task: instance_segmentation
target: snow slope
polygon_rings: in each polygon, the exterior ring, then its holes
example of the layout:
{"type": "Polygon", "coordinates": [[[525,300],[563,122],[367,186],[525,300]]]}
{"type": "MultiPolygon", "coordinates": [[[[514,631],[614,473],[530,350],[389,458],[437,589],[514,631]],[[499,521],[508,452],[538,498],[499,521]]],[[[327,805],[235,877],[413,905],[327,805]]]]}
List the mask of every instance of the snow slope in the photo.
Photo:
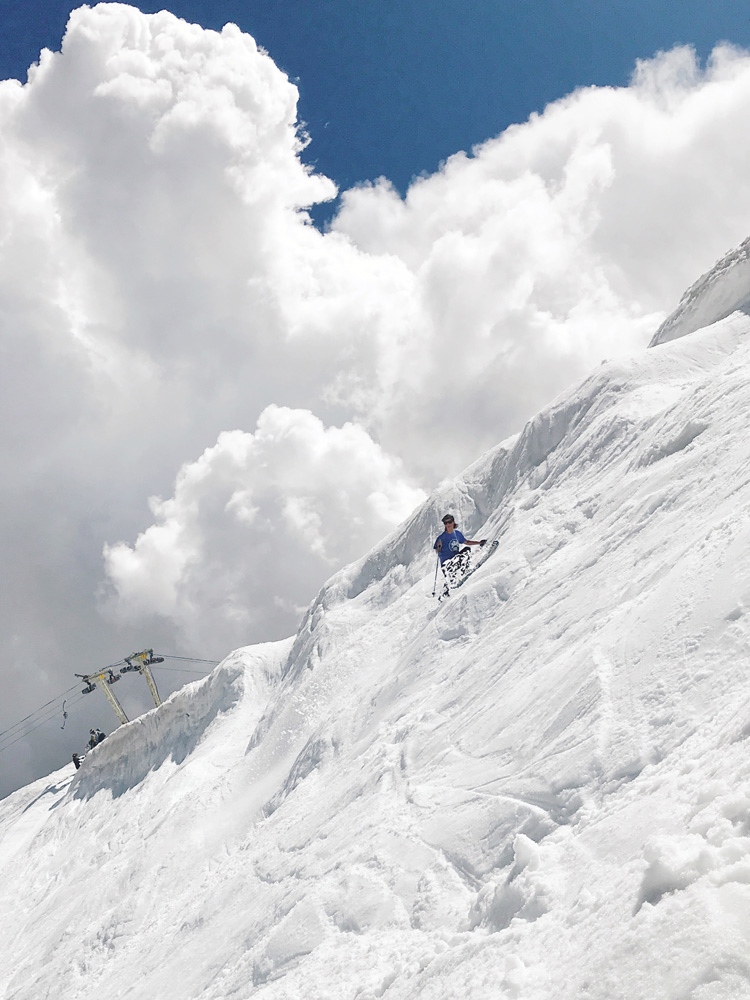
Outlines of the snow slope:
{"type": "Polygon", "coordinates": [[[237,650],[207,678],[172,696],[165,705],[117,731],[74,772],[72,765],[0,802],[0,995],[10,1000],[109,998],[313,1000],[505,1000],[661,1000],[714,1000],[750,996],[750,708],[747,685],[750,594],[750,317],[737,312],[712,326],[599,370],[432,497],[375,550],[328,581],[290,641],[237,650]],[[434,565],[430,545],[447,508],[469,536],[500,537],[499,552],[448,602],[431,599],[434,565]]]}

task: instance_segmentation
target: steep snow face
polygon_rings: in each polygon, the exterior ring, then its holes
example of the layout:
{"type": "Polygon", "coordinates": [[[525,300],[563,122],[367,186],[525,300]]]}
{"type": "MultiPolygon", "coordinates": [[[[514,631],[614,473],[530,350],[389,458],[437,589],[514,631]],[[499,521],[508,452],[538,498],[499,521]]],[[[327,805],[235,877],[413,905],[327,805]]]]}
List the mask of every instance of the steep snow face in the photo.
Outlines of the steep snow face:
{"type": "Polygon", "coordinates": [[[439,1000],[733,998],[750,995],[750,776],[747,660],[750,635],[750,440],[745,430],[750,403],[750,318],[737,313],[712,327],[599,371],[431,498],[374,551],[330,580],[289,642],[237,651],[212,674],[96,747],[78,773],[66,768],[0,802],[0,993],[13,1000],[110,998],[311,1000],[439,1000]],[[445,509],[452,509],[468,537],[499,537],[499,552],[441,606],[431,598],[435,560],[430,548],[445,509]]]}
{"type": "Polygon", "coordinates": [[[681,300],[678,307],[659,327],[649,346],[654,346],[679,338],[717,322],[737,311],[750,312],[750,237],[738,247],[721,258],[714,267],[691,286],[681,300]]]}

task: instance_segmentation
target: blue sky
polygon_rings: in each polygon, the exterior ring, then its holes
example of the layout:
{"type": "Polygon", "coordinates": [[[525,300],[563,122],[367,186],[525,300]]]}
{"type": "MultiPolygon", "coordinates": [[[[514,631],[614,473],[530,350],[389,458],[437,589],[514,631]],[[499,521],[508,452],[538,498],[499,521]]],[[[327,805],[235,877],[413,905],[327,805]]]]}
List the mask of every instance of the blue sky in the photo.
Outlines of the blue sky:
{"type": "MultiPolygon", "coordinates": [[[[384,0],[354,3],[350,0],[172,0],[166,6],[176,15],[214,29],[231,20],[251,34],[300,87],[300,111],[313,140],[305,157],[344,188],[384,174],[402,193],[414,175],[433,172],[443,158],[495,135],[578,86],[627,83],[636,60],[681,43],[691,43],[703,59],[721,39],[750,48],[750,7],[740,0],[651,0],[638,2],[582,0],[384,0]]],[[[0,73],[25,79],[25,69],[43,46],[58,48],[71,3],[67,0],[0,0],[0,73]]],[[[165,5],[157,2],[133,4],[152,13],[165,5]]]]}

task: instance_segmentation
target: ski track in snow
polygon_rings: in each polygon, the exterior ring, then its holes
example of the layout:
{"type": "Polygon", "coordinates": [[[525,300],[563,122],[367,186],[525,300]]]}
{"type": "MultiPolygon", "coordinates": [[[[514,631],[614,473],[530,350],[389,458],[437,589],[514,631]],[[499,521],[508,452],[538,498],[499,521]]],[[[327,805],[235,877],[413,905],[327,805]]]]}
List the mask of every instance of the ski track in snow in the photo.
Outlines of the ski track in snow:
{"type": "Polygon", "coordinates": [[[0,802],[0,918],[5,946],[0,964],[0,995],[10,1000],[108,998],[324,1000],[505,1000],[712,1000],[750,996],[750,701],[746,680],[750,642],[750,437],[750,318],[738,313],[628,361],[604,366],[431,498],[372,553],[329,580],[290,640],[236,651],[208,677],[176,693],[160,708],[116,731],[74,773],[71,765],[0,802]],[[465,533],[500,538],[499,552],[444,604],[431,600],[433,538],[445,509],[456,510],[465,533]]]}

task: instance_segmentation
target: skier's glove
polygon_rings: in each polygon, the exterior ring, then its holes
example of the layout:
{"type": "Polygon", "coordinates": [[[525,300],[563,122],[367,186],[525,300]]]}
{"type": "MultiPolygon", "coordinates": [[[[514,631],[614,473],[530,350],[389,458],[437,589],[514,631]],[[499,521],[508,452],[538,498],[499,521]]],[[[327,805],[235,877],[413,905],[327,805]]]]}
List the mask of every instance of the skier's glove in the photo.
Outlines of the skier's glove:
{"type": "Polygon", "coordinates": [[[480,547],[483,547],[485,544],[486,546],[487,539],[481,539],[479,543],[480,545],[480,547]]]}

